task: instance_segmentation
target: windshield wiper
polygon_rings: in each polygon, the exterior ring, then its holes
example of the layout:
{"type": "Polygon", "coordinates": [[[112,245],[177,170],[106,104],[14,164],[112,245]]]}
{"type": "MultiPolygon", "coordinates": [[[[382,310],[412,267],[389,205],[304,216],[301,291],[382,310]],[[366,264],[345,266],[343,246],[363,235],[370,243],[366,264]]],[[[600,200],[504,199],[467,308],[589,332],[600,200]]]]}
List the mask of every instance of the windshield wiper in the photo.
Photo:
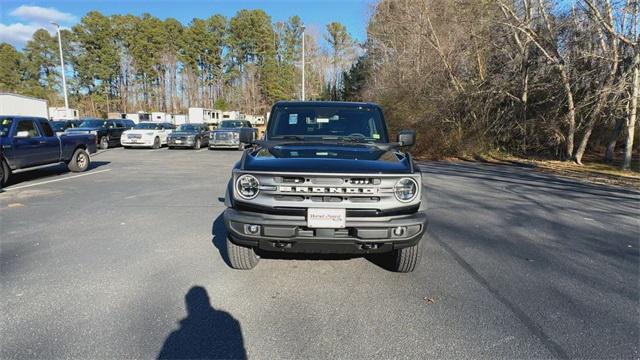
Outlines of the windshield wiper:
{"type": "Polygon", "coordinates": [[[297,140],[301,141],[306,139],[305,138],[304,136],[296,135],[280,135],[282,136],[277,136],[272,139],[277,140],[297,140]]]}
{"type": "Polygon", "coordinates": [[[371,142],[371,140],[364,137],[346,136],[335,136],[333,137],[322,137],[323,140],[334,140],[346,142],[360,143],[364,143],[371,142]]]}

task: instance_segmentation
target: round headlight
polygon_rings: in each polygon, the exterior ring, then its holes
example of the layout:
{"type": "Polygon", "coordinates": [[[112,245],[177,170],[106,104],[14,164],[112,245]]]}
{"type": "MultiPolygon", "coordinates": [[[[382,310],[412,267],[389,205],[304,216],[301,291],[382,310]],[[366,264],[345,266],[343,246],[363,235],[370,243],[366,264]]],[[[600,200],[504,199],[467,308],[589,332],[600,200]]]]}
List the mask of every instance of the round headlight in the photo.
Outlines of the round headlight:
{"type": "Polygon", "coordinates": [[[236,182],[236,190],[239,195],[244,199],[249,200],[255,198],[258,194],[260,185],[258,180],[254,175],[244,174],[239,177],[236,182]]]}
{"type": "Polygon", "coordinates": [[[404,202],[409,202],[413,200],[416,196],[418,192],[418,184],[414,179],[410,178],[402,178],[395,184],[394,188],[394,192],[395,196],[399,201],[404,202]]]}

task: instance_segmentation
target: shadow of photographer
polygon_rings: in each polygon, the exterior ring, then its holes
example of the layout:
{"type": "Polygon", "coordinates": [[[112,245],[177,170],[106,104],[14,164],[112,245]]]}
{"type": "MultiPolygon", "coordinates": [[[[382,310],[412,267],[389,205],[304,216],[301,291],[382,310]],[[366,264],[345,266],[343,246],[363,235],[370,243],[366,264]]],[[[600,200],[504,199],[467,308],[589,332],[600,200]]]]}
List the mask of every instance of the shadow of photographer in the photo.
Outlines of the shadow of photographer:
{"type": "Polygon", "coordinates": [[[185,296],[187,317],[179,321],[180,327],[167,337],[157,359],[246,359],[247,357],[240,325],[238,321],[227,312],[216,310],[211,306],[207,291],[202,287],[194,285],[185,296]]]}

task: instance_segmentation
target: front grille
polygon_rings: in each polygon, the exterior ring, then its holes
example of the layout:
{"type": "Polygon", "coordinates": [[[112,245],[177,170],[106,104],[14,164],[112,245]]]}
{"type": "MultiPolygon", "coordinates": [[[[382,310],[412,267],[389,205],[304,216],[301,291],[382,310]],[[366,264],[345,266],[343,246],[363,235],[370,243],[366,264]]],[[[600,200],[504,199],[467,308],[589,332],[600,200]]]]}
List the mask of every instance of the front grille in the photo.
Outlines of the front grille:
{"type": "Polygon", "coordinates": [[[127,138],[132,139],[139,139],[143,136],[140,134],[127,134],[127,138]]]}
{"type": "MultiPolygon", "coordinates": [[[[349,215],[352,211],[368,210],[370,215],[358,215],[362,216],[380,216],[389,212],[393,212],[400,208],[404,208],[419,205],[421,199],[419,195],[412,201],[405,203],[397,200],[394,193],[394,186],[401,177],[411,177],[420,182],[419,175],[395,175],[361,176],[330,174],[302,174],[281,175],[261,174],[252,173],[258,178],[261,188],[259,195],[250,201],[253,206],[275,209],[299,209],[306,216],[306,208],[346,208],[349,215]]],[[[233,184],[239,175],[242,171],[235,171],[233,184]]]]}

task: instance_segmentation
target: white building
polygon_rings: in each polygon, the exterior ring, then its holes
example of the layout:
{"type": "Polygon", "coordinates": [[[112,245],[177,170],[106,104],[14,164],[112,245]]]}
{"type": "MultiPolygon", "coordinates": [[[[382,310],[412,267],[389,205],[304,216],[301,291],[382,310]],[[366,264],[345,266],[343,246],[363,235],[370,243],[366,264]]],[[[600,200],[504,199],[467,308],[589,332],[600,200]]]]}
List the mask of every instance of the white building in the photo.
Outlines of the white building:
{"type": "Polygon", "coordinates": [[[265,124],[265,117],[261,115],[257,115],[243,114],[242,117],[243,120],[246,120],[250,121],[252,125],[261,125],[265,124]]]}
{"type": "Polygon", "coordinates": [[[240,111],[228,111],[218,110],[214,109],[214,113],[213,113],[215,121],[215,124],[219,123],[220,121],[229,119],[232,120],[238,120],[242,119],[240,111]]]}
{"type": "Polygon", "coordinates": [[[179,125],[187,123],[189,123],[189,116],[184,114],[176,114],[174,115],[173,116],[173,124],[175,125],[179,125]]]}
{"type": "Polygon", "coordinates": [[[0,93],[0,115],[12,115],[29,116],[40,117],[48,119],[49,117],[48,104],[46,100],[16,94],[4,93],[0,93]]]}
{"type": "Polygon", "coordinates": [[[152,112],[151,115],[151,121],[156,122],[172,122],[172,116],[173,115],[162,112],[152,112]]]}
{"type": "Polygon", "coordinates": [[[79,115],[79,110],[75,109],[60,107],[49,107],[49,114],[50,120],[79,120],[80,116],[79,115]]]}
{"type": "Polygon", "coordinates": [[[151,121],[151,113],[143,112],[139,112],[135,113],[127,113],[126,115],[126,119],[130,119],[136,123],[148,121],[151,121]]]}
{"type": "Polygon", "coordinates": [[[189,123],[217,123],[217,121],[214,122],[213,113],[214,110],[210,109],[193,107],[188,108],[188,117],[189,123]]]}

